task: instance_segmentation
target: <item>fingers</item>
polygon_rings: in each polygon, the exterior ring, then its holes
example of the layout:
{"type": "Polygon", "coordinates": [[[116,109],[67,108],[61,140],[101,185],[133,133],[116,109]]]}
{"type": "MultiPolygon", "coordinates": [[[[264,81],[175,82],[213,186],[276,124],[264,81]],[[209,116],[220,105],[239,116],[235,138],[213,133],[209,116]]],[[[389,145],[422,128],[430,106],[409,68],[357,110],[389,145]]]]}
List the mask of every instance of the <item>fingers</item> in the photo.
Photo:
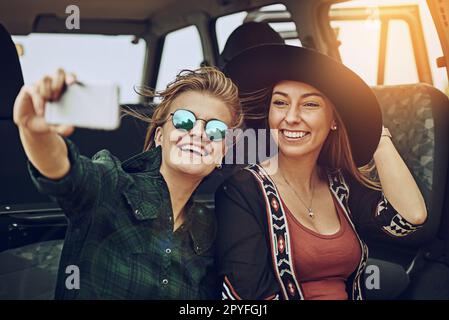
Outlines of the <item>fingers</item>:
{"type": "Polygon", "coordinates": [[[67,125],[51,126],[46,123],[44,115],[45,113],[45,105],[47,101],[54,101],[59,100],[66,86],[71,83],[76,82],[76,75],[66,75],[63,69],[58,69],[53,77],[47,76],[44,77],[33,86],[23,86],[16,99],[14,107],[14,122],[18,125],[36,132],[46,132],[53,131],[63,136],[67,136],[73,133],[75,127],[67,125]]]}
{"type": "Polygon", "coordinates": [[[65,87],[65,81],[66,75],[63,69],[59,68],[56,73],[54,77],[52,79],[52,85],[51,83],[52,91],[52,100],[55,101],[59,99],[65,87]]]}
{"type": "Polygon", "coordinates": [[[74,132],[75,128],[74,126],[66,125],[65,125],[61,133],[61,135],[65,136],[66,137],[70,135],[74,132]]]}
{"type": "Polygon", "coordinates": [[[52,78],[49,76],[45,76],[40,80],[28,91],[31,96],[36,115],[40,116],[44,116],[45,101],[51,101],[53,93],[52,90],[52,78]]]}
{"type": "Polygon", "coordinates": [[[44,133],[49,132],[49,126],[45,120],[46,119],[42,116],[36,116],[32,117],[28,117],[24,126],[25,127],[33,132],[40,133],[44,133]]]}
{"type": "MultiPolygon", "coordinates": [[[[15,124],[21,127],[28,127],[31,119],[39,117],[43,119],[43,111],[44,99],[38,94],[36,86],[23,86],[15,102],[14,107],[13,117],[15,124]]],[[[40,132],[43,127],[42,123],[38,121],[37,127],[40,132]]],[[[36,125],[33,121],[31,124],[33,127],[29,129],[32,129],[36,125]]]]}
{"type": "Polygon", "coordinates": [[[70,85],[74,84],[77,80],[76,74],[72,73],[68,74],[67,74],[65,79],[65,83],[68,85],[70,85]]]}
{"type": "Polygon", "coordinates": [[[49,76],[44,76],[37,84],[37,91],[40,96],[46,100],[51,100],[52,96],[52,88],[51,90],[52,78],[49,76]]]}
{"type": "Polygon", "coordinates": [[[39,91],[44,89],[39,89],[39,85],[34,85],[36,86],[28,87],[27,91],[31,98],[34,109],[36,115],[39,116],[43,117],[44,113],[45,105],[45,98],[41,95],[39,91]]]}
{"type": "Polygon", "coordinates": [[[63,69],[59,68],[53,77],[48,76],[44,76],[33,88],[30,93],[33,99],[33,103],[35,107],[36,114],[40,116],[43,115],[44,111],[45,101],[55,101],[59,99],[65,88],[66,84],[66,74],[63,69]]]}
{"type": "MultiPolygon", "coordinates": [[[[37,85],[29,87],[23,86],[23,93],[22,101],[17,103],[27,104],[28,102],[29,107],[22,106],[22,108],[17,107],[17,119],[16,123],[20,126],[24,127],[32,131],[37,132],[48,132],[49,128],[44,118],[44,109],[45,99],[39,94],[39,90],[46,90],[44,89],[39,89],[37,85]]],[[[16,113],[14,116],[16,117],[16,113]]]]}
{"type": "Polygon", "coordinates": [[[33,103],[31,96],[29,92],[31,88],[27,86],[23,86],[18,94],[14,103],[13,112],[13,119],[15,124],[19,126],[24,124],[24,119],[28,113],[30,109],[34,112],[33,103]]]}
{"type": "Polygon", "coordinates": [[[57,133],[65,137],[69,136],[70,135],[74,132],[74,126],[66,125],[52,125],[51,128],[52,131],[57,133]]]}
{"type": "Polygon", "coordinates": [[[71,75],[67,75],[63,69],[59,68],[56,72],[52,77],[48,76],[43,77],[37,84],[37,88],[38,94],[42,96],[45,100],[50,101],[58,101],[66,86],[66,83],[69,84],[76,81],[76,77],[71,75]]]}

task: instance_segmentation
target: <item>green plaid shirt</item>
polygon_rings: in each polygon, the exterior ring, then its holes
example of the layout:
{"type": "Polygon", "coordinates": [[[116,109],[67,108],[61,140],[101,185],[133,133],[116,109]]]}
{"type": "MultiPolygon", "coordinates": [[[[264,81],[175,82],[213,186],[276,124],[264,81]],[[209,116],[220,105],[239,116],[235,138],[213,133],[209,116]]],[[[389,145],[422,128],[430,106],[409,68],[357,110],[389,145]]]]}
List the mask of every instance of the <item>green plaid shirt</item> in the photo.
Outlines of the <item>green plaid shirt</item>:
{"type": "Polygon", "coordinates": [[[40,191],[47,194],[58,202],[68,219],[68,227],[60,262],[55,299],[212,299],[219,298],[219,288],[214,266],[214,242],[216,230],[216,222],[214,213],[190,200],[188,204],[186,223],[173,233],[173,223],[171,203],[167,186],[159,170],[161,162],[161,147],[141,153],[122,163],[107,150],[100,151],[91,159],[80,155],[78,149],[70,140],[66,139],[71,165],[70,173],[59,180],[51,180],[44,177],[29,163],[29,167],[32,179],[40,191]],[[66,273],[66,268],[71,265],[78,266],[80,273],[80,289],[70,289],[66,288],[66,281],[72,273],[66,273]]]}

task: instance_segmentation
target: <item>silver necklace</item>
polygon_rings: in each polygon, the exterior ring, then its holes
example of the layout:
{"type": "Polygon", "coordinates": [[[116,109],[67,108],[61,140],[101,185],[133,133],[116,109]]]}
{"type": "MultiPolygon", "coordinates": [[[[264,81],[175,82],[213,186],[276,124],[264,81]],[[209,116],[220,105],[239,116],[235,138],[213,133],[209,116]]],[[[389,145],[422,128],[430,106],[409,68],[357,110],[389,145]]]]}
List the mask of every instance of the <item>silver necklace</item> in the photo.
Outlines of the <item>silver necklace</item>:
{"type": "Polygon", "coordinates": [[[312,197],[310,203],[310,204],[308,207],[306,204],[299,195],[296,191],[290,184],[287,180],[281,170],[280,172],[282,177],[285,182],[293,191],[297,197],[301,202],[304,206],[308,212],[309,217],[312,219],[313,219],[314,215],[314,213],[312,209],[313,200],[314,196],[315,186],[316,185],[312,184],[312,197]]]}

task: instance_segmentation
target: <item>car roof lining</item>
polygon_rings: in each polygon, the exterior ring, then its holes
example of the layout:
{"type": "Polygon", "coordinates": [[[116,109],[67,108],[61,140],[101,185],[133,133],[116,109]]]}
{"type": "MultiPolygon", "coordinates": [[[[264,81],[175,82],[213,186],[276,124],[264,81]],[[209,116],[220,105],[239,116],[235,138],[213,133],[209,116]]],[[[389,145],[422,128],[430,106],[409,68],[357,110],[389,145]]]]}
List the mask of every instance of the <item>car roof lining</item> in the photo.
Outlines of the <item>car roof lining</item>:
{"type": "MultiPolygon", "coordinates": [[[[32,32],[57,33],[110,34],[108,35],[127,34],[144,37],[145,34],[162,35],[174,30],[193,24],[195,15],[205,14],[213,18],[253,8],[280,3],[287,5],[291,4],[297,6],[297,0],[252,0],[248,1],[236,0],[185,0],[181,1],[169,0],[160,1],[144,0],[133,0],[132,4],[119,0],[79,0],[76,4],[80,7],[81,30],[66,30],[65,21],[68,15],[64,12],[66,7],[74,3],[70,0],[16,0],[12,2],[0,2],[0,20],[13,35],[25,35],[32,32]]],[[[301,4],[308,5],[312,4],[319,5],[326,3],[342,2],[335,0],[301,0],[301,4]]]]}

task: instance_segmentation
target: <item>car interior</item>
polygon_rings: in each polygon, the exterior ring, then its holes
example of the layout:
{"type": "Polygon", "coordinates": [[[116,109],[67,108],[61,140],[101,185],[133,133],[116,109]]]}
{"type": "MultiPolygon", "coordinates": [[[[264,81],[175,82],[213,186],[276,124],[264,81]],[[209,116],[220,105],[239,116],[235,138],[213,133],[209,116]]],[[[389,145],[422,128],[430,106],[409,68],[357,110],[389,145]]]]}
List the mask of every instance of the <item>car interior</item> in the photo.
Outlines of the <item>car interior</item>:
{"type": "MultiPolygon", "coordinates": [[[[26,0],[17,0],[10,4],[0,3],[0,219],[0,299],[53,299],[57,270],[67,224],[64,214],[54,201],[38,193],[29,176],[26,157],[21,145],[17,128],[13,121],[13,107],[15,98],[25,82],[14,36],[35,33],[75,33],[109,35],[129,35],[145,41],[146,45],[141,84],[156,89],[164,47],[170,33],[192,25],[197,28],[203,53],[202,65],[219,65],[220,47],[217,37],[217,21],[222,17],[244,12],[243,23],[251,21],[264,21],[274,25],[288,24],[291,28],[278,31],[287,43],[299,40],[300,45],[318,50],[340,60],[339,41],[330,21],[344,20],[343,9],[330,10],[337,0],[293,0],[271,1],[204,0],[166,1],[137,0],[130,3],[119,1],[77,1],[81,14],[81,30],[67,30],[65,26],[65,9],[71,2],[66,0],[38,2],[26,0]],[[270,6],[279,4],[286,8],[270,10],[270,6]]],[[[381,107],[385,126],[391,131],[394,143],[413,175],[425,199],[428,211],[428,219],[424,227],[408,237],[369,241],[370,257],[368,264],[377,264],[386,275],[379,291],[367,293],[367,299],[449,299],[449,145],[449,96],[433,85],[428,65],[437,63],[426,56],[415,54],[419,71],[416,83],[389,84],[379,80],[372,87],[381,107]]],[[[90,157],[102,149],[108,149],[120,159],[124,160],[142,151],[147,125],[143,121],[124,115],[119,129],[110,132],[84,129],[77,129],[70,138],[79,148],[82,154],[90,157]]],[[[226,166],[220,171],[216,171],[201,184],[196,200],[213,209],[215,188],[238,168],[246,164],[226,166]]],[[[139,97],[139,102],[122,105],[149,114],[157,102],[145,97],[139,97]]],[[[367,12],[346,10],[353,15],[347,21],[367,12]]],[[[425,41],[425,37],[419,38],[420,24],[416,24],[418,41],[425,41]]],[[[449,10],[449,5],[442,4],[442,10],[449,10]]],[[[444,58],[437,61],[444,68],[444,58]]],[[[248,122],[246,128],[254,127],[254,123],[248,122]]]]}

